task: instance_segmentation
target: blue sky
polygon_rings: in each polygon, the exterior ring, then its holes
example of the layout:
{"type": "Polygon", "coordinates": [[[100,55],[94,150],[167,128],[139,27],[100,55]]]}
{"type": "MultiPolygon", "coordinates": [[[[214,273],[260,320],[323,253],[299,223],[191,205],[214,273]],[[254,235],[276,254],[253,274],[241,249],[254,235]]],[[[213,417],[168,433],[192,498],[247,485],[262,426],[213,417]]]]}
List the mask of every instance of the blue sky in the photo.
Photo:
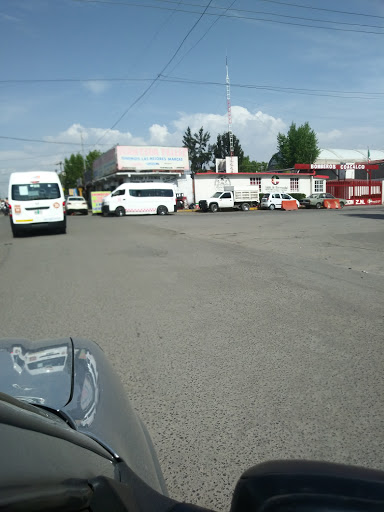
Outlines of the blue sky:
{"type": "Polygon", "coordinates": [[[317,134],[321,147],[353,149],[364,148],[383,149],[384,63],[383,59],[384,23],[384,2],[380,0],[210,0],[105,0],[101,1],[57,0],[0,0],[1,73],[0,78],[0,196],[5,196],[9,172],[24,170],[55,170],[64,158],[83,149],[84,153],[96,148],[105,150],[116,144],[182,145],[182,135],[189,125],[195,131],[202,126],[211,133],[211,142],[227,128],[225,64],[227,54],[230,74],[233,128],[247,154],[254,160],[268,160],[275,151],[277,132],[286,132],[292,121],[301,124],[308,121],[317,134]],[[132,106],[153,81],[150,90],[132,106]]]}

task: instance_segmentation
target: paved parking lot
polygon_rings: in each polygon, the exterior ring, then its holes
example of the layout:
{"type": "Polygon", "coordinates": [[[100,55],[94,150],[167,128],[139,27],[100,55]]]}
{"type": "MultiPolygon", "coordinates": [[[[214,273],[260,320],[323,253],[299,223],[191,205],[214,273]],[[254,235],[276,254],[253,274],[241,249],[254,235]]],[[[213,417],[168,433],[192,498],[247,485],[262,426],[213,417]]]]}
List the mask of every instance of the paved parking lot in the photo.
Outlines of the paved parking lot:
{"type": "Polygon", "coordinates": [[[38,236],[12,239],[7,218],[0,217],[0,291],[0,323],[2,336],[40,338],[74,335],[98,340],[115,366],[132,401],[153,436],[171,496],[220,510],[228,510],[231,493],[241,472],[255,463],[276,458],[313,458],[360,464],[384,469],[383,407],[381,398],[383,391],[384,207],[352,208],[337,211],[319,210],[200,213],[180,213],[170,216],[107,218],[96,216],[68,218],[68,235],[38,236]]]}

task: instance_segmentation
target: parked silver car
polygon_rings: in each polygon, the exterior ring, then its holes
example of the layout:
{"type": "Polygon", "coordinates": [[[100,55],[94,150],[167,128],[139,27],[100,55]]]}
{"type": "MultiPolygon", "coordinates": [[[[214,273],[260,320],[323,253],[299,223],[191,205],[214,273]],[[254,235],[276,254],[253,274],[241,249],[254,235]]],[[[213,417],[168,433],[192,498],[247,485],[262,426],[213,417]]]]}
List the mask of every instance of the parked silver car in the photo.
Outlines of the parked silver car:
{"type": "Polygon", "coordinates": [[[315,207],[315,208],[319,209],[323,207],[324,205],[324,200],[329,199],[338,199],[338,200],[340,204],[340,208],[342,208],[347,204],[347,200],[345,199],[335,198],[332,194],[328,193],[315,193],[308,196],[310,197],[304,198],[301,202],[301,204],[307,208],[315,207]]]}

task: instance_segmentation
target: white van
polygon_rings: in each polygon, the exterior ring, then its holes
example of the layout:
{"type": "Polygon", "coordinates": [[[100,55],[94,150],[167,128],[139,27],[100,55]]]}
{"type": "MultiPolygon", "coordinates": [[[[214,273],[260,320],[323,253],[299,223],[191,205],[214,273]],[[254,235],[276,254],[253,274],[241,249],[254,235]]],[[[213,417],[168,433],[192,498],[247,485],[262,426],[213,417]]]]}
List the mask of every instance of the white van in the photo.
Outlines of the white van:
{"type": "Polygon", "coordinates": [[[61,184],[58,175],[54,172],[18,172],[10,174],[8,199],[10,207],[10,218],[11,226],[14,237],[25,232],[37,229],[55,230],[65,234],[66,230],[65,200],[61,184]]]}
{"type": "Polygon", "coordinates": [[[103,198],[102,209],[103,215],[113,214],[117,216],[132,215],[143,215],[152,214],[165,215],[171,212],[177,212],[175,185],[171,184],[157,182],[155,183],[125,183],[121,185],[109,195],[103,198]]]}
{"type": "Polygon", "coordinates": [[[33,375],[38,374],[56,372],[62,371],[64,370],[68,355],[68,347],[66,345],[53,347],[37,352],[27,352],[25,356],[25,366],[28,372],[33,375]]]}

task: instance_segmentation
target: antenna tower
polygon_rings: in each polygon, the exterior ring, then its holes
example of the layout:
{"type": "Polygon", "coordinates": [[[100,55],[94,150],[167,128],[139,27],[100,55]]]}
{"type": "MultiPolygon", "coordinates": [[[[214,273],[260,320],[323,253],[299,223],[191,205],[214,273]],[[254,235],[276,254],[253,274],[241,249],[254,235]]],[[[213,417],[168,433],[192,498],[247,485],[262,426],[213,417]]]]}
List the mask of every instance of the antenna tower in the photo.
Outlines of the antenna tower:
{"type": "Polygon", "coordinates": [[[228,68],[228,62],[226,57],[226,88],[227,102],[228,124],[228,130],[230,146],[230,172],[233,172],[233,164],[234,148],[232,128],[232,117],[231,110],[230,87],[230,82],[228,68]]]}

